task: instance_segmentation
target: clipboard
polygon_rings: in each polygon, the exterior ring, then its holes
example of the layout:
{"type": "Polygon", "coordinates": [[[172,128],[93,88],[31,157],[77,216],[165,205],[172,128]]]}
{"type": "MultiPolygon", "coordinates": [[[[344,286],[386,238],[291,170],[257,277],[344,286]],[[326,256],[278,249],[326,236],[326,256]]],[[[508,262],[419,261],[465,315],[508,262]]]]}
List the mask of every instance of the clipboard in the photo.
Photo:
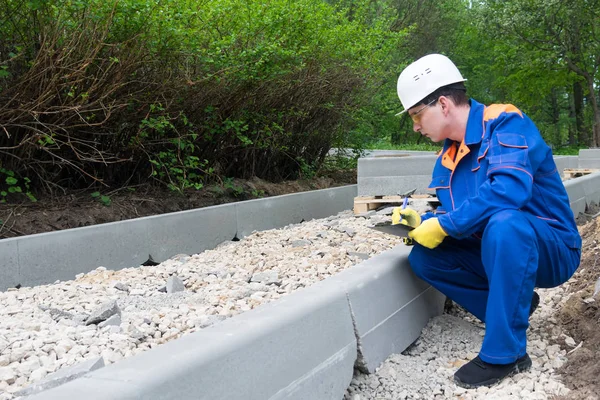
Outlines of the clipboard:
{"type": "Polygon", "coordinates": [[[387,222],[383,223],[379,223],[369,228],[385,233],[405,238],[408,238],[408,233],[415,228],[407,225],[402,224],[398,224],[392,225],[391,222],[387,222]]]}

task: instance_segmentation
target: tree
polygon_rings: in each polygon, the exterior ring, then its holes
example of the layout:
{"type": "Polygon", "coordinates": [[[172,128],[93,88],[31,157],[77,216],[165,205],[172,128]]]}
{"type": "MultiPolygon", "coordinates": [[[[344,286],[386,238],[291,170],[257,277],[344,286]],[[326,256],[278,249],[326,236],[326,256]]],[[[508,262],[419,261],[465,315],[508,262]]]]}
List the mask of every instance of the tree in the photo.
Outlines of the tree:
{"type": "MultiPolygon", "coordinates": [[[[600,71],[600,0],[574,0],[567,2],[560,0],[482,0],[480,4],[485,25],[497,32],[497,36],[507,40],[513,40],[528,51],[535,51],[544,58],[553,62],[576,75],[574,90],[576,119],[582,118],[581,96],[577,92],[577,82],[584,83],[593,117],[593,133],[591,139],[592,146],[597,147],[600,143],[600,110],[598,102],[600,71]]],[[[546,71],[540,70],[541,75],[546,71]]]]}

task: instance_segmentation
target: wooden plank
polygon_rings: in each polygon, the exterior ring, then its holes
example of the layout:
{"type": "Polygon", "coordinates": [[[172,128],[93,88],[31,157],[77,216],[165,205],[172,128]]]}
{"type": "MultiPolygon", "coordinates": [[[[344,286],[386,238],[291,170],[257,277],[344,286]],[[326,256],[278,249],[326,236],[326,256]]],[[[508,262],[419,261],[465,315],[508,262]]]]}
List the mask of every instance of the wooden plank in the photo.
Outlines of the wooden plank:
{"type": "Polygon", "coordinates": [[[360,214],[368,212],[368,204],[364,204],[356,203],[354,205],[354,214],[360,214]]]}
{"type": "Polygon", "coordinates": [[[578,173],[587,174],[596,172],[600,171],[600,169],[582,168],[565,168],[564,171],[564,173],[578,173]]]}
{"type": "MultiPolygon", "coordinates": [[[[390,195],[388,196],[361,196],[355,197],[354,202],[354,214],[361,214],[376,209],[383,204],[403,204],[405,197],[399,196],[390,195]]],[[[424,199],[430,203],[439,203],[437,197],[432,197],[429,195],[411,195],[408,199],[424,199]]]]}
{"type": "Polygon", "coordinates": [[[569,178],[574,178],[586,175],[600,171],[600,169],[582,168],[565,168],[563,171],[563,176],[569,178]]]}
{"type": "MultiPolygon", "coordinates": [[[[388,196],[361,196],[355,197],[354,202],[356,204],[381,203],[400,203],[404,201],[404,196],[399,196],[390,195],[388,196]]],[[[437,200],[436,197],[432,197],[431,195],[426,194],[422,195],[411,195],[408,199],[428,199],[437,200]]]]}

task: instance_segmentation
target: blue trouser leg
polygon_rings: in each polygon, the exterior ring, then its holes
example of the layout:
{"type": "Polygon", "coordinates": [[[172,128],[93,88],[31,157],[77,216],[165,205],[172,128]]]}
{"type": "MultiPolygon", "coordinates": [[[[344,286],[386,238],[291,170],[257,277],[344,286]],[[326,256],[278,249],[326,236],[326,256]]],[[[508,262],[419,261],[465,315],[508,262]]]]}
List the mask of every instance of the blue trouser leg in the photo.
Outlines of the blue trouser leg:
{"type": "Polygon", "coordinates": [[[483,360],[490,363],[505,364],[513,362],[526,352],[526,330],[528,326],[528,316],[534,286],[545,287],[554,287],[564,282],[573,274],[579,263],[580,251],[566,246],[557,232],[540,219],[518,210],[504,210],[490,218],[479,246],[475,245],[475,239],[456,240],[448,238],[438,248],[431,250],[416,245],[408,258],[415,273],[471,312],[486,323],[486,331],[480,355],[483,360]]]}
{"type": "Polygon", "coordinates": [[[473,238],[459,240],[448,237],[433,251],[416,243],[408,258],[411,266],[416,275],[459,304],[481,320],[485,321],[486,306],[488,297],[488,282],[481,261],[481,241],[473,238]]]}

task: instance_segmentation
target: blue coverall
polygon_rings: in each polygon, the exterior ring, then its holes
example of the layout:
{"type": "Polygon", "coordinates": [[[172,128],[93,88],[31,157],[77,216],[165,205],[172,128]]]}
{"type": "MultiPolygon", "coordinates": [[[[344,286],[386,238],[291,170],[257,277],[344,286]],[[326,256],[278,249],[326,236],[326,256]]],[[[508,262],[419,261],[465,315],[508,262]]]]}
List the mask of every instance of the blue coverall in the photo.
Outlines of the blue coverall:
{"type": "Polygon", "coordinates": [[[409,257],[409,261],[416,274],[486,323],[486,332],[479,356],[483,361],[495,364],[510,364],[526,354],[526,331],[529,325],[528,318],[534,287],[548,288],[558,286],[570,278],[580,264],[581,240],[565,189],[549,148],[531,120],[514,106],[501,104],[485,106],[472,99],[464,141],[460,143],[447,139],[433,171],[430,189],[435,189],[441,205],[435,212],[424,214],[423,220],[436,216],[441,226],[448,235],[438,247],[432,250],[416,244],[409,257]]]}

